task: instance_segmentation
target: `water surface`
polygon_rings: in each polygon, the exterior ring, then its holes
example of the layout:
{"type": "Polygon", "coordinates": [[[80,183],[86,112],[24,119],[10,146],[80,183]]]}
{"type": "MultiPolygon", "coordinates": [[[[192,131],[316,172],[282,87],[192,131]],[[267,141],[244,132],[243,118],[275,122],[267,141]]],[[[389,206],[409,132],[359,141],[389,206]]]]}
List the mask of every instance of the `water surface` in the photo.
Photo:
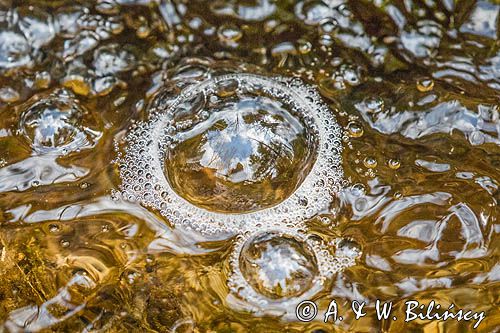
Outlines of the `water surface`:
{"type": "MultiPolygon", "coordinates": [[[[368,302],[372,308],[376,299],[392,301],[402,319],[405,300],[438,301],[445,309],[449,306],[487,312],[478,332],[497,332],[500,321],[499,209],[500,155],[500,81],[499,4],[495,1],[359,1],[325,0],[283,1],[261,0],[171,1],[167,0],[29,1],[0,0],[0,331],[91,332],[290,332],[377,331],[454,332],[472,331],[473,322],[377,321],[374,312],[356,321],[348,311],[352,300],[368,302]],[[330,151],[335,158],[341,152],[341,159],[324,162],[332,167],[315,186],[332,195],[321,209],[306,197],[296,202],[297,207],[315,207],[296,218],[297,208],[289,211],[290,222],[257,222],[252,218],[235,228],[202,218],[197,224],[214,226],[214,232],[207,234],[166,218],[170,203],[119,196],[128,179],[120,165],[132,133],[148,139],[147,125],[153,109],[165,110],[184,88],[226,73],[249,73],[277,80],[296,77],[300,86],[320,92],[316,96],[343,130],[330,151]],[[292,318],[296,299],[311,294],[323,310],[335,298],[345,319],[335,325],[315,321],[303,324],[292,318]],[[353,260],[343,266],[334,259],[340,256],[353,260]],[[320,248],[329,251],[325,257],[315,255],[320,248]],[[321,271],[325,266],[339,268],[328,273],[321,271]],[[263,306],[256,305],[261,298],[270,301],[263,306]]],[[[210,100],[188,99],[177,107],[174,132],[191,133],[171,147],[162,168],[177,194],[201,209],[230,216],[280,207],[305,180],[318,156],[322,132],[312,131],[302,113],[293,111],[289,101],[258,89],[238,93],[232,82],[226,82],[210,100]],[[208,126],[189,132],[189,128],[200,121],[208,126]]],[[[137,162],[131,174],[135,175],[149,168],[137,162]]]]}

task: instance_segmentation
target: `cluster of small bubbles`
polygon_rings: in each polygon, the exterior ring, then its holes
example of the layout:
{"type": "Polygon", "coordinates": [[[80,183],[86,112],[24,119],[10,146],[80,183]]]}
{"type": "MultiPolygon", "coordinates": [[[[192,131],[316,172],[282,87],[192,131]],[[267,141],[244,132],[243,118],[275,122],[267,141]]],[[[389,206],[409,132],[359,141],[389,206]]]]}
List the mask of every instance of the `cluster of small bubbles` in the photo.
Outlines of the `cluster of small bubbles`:
{"type": "Polygon", "coordinates": [[[329,77],[324,78],[320,80],[319,84],[320,88],[324,90],[328,94],[332,95],[336,94],[339,90],[344,90],[350,87],[358,86],[363,80],[360,67],[344,63],[339,65],[331,74],[329,77]]]}
{"type": "MultiPolygon", "coordinates": [[[[121,33],[124,29],[124,24],[119,16],[104,16],[92,14],[86,9],[82,9],[82,14],[77,16],[76,22],[71,23],[77,25],[76,33],[77,31],[76,40],[83,40],[78,38],[81,36],[85,38],[92,37],[98,41],[110,39],[114,35],[121,33]]],[[[83,54],[86,50],[77,51],[76,56],[83,54]]],[[[78,44],[71,43],[71,40],[65,41],[70,43],[68,44],[77,46],[78,44]]],[[[93,49],[94,47],[91,42],[90,48],[93,49]]]]}
{"type": "Polygon", "coordinates": [[[120,33],[124,28],[123,24],[118,16],[105,17],[91,13],[89,9],[77,5],[65,6],[59,8],[52,14],[36,6],[26,6],[22,5],[18,7],[13,7],[6,11],[0,11],[0,69],[7,69],[25,67],[31,68],[36,63],[43,59],[43,48],[47,47],[58,36],[63,38],[62,49],[57,51],[61,59],[67,62],[74,60],[98,45],[100,41],[108,39],[113,35],[120,33]]]}
{"type": "Polygon", "coordinates": [[[354,16],[348,5],[345,1],[304,0],[296,2],[295,9],[295,14],[298,19],[307,25],[317,26],[319,39],[319,43],[325,47],[330,49],[334,42],[342,44],[342,46],[360,51],[369,59],[372,65],[378,67],[384,63],[388,50],[386,46],[378,42],[376,37],[372,37],[366,32],[364,27],[354,16]]]}
{"type": "Polygon", "coordinates": [[[21,106],[23,110],[20,121],[20,132],[31,142],[33,149],[36,153],[66,153],[92,146],[100,136],[100,133],[86,126],[88,113],[68,91],[62,89],[58,89],[46,97],[39,99],[36,96],[25,104],[21,106]]]}
{"type": "Polygon", "coordinates": [[[116,76],[120,73],[127,71],[135,66],[135,56],[130,54],[129,50],[125,47],[114,44],[104,45],[94,51],[93,68],[87,65],[87,56],[103,42],[120,33],[124,30],[124,24],[119,16],[104,16],[92,13],[89,9],[77,5],[60,7],[55,14],[55,20],[58,36],[63,39],[61,47],[57,48],[57,56],[63,61],[65,68],[64,75],[59,78],[61,84],[77,94],[86,96],[90,94],[101,95],[106,95],[117,85],[122,83],[116,76]]]}

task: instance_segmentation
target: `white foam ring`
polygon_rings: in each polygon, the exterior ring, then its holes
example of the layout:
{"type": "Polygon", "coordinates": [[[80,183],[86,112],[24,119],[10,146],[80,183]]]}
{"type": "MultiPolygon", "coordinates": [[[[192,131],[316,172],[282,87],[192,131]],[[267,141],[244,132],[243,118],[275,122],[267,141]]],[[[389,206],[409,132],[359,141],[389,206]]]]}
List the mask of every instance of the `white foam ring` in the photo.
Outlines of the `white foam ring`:
{"type": "Polygon", "coordinates": [[[121,188],[123,197],[128,200],[137,201],[146,206],[156,209],[173,224],[208,234],[229,233],[237,234],[245,230],[251,230],[263,225],[292,225],[299,229],[306,220],[327,207],[342,186],[343,174],[341,163],[342,139],[342,131],[330,109],[323,103],[321,98],[314,88],[295,78],[268,77],[252,74],[240,73],[216,76],[201,82],[188,86],[166,107],[161,107],[165,103],[157,103],[151,114],[149,121],[138,124],[126,137],[127,145],[124,156],[120,161],[121,188]],[[227,80],[237,80],[240,88],[250,91],[259,89],[273,98],[281,100],[292,108],[292,112],[299,115],[307,127],[309,135],[314,136],[317,143],[316,159],[309,173],[292,195],[274,206],[253,212],[237,214],[228,214],[210,211],[194,205],[176,193],[169,183],[163,170],[165,152],[168,144],[166,129],[172,124],[176,107],[196,95],[203,94],[207,96],[216,92],[218,84],[227,80]]]}

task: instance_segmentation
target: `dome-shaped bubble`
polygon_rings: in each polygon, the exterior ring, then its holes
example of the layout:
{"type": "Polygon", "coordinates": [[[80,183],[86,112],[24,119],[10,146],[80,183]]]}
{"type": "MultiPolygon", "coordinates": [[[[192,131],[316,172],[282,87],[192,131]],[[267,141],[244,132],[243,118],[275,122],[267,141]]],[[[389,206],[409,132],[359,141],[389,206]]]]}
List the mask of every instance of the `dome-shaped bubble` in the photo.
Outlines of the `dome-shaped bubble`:
{"type": "Polygon", "coordinates": [[[289,112],[290,107],[279,100],[262,94],[242,92],[237,89],[238,82],[233,79],[219,82],[216,93],[203,99],[202,94],[172,109],[175,124],[180,124],[179,117],[188,128],[184,131],[176,131],[173,137],[175,144],[166,154],[165,167],[167,178],[176,192],[191,203],[210,210],[234,213],[251,211],[275,205],[288,197],[296,188],[307,174],[312,164],[312,158],[315,148],[308,132],[301,120],[289,112]]]}
{"type": "Polygon", "coordinates": [[[312,249],[306,244],[299,241],[291,236],[285,235],[281,236],[276,233],[269,233],[267,234],[262,234],[250,240],[243,246],[239,259],[239,263],[240,269],[244,277],[254,290],[267,297],[274,299],[285,297],[295,297],[301,295],[312,286],[314,279],[319,273],[315,255],[312,249]]]}
{"type": "MultiPolygon", "coordinates": [[[[173,224],[183,225],[205,233],[238,232],[244,226],[250,226],[265,221],[282,221],[297,224],[327,207],[340,188],[343,176],[340,153],[342,132],[331,111],[312,87],[303,84],[300,80],[241,73],[214,75],[202,81],[188,81],[177,95],[160,91],[151,103],[149,120],[136,125],[126,137],[123,157],[119,161],[123,197],[138,201],[157,210],[173,224]]],[[[166,81],[165,90],[172,86],[172,82],[166,81]]]]}
{"type": "Polygon", "coordinates": [[[101,134],[84,126],[84,118],[87,112],[66,90],[58,90],[48,96],[34,102],[28,101],[22,114],[20,122],[21,131],[31,143],[35,152],[39,153],[56,152],[60,151],[67,152],[87,147],[92,144],[94,140],[101,134]]]}
{"type": "Polygon", "coordinates": [[[231,307],[237,310],[250,311],[258,315],[277,315],[287,318],[296,319],[294,309],[302,300],[311,299],[324,288],[324,281],[346,268],[354,264],[357,256],[346,255],[337,249],[335,242],[329,244],[321,237],[300,232],[300,227],[268,222],[256,227],[246,229],[240,237],[236,240],[233,252],[230,257],[231,271],[228,281],[228,285],[231,291],[227,300],[231,307]]]}
{"type": "Polygon", "coordinates": [[[76,127],[81,119],[81,115],[78,110],[69,105],[57,100],[44,100],[30,107],[23,116],[22,122],[24,131],[28,137],[32,140],[35,145],[49,147],[58,147],[70,143],[76,135],[77,131],[76,127]]]}

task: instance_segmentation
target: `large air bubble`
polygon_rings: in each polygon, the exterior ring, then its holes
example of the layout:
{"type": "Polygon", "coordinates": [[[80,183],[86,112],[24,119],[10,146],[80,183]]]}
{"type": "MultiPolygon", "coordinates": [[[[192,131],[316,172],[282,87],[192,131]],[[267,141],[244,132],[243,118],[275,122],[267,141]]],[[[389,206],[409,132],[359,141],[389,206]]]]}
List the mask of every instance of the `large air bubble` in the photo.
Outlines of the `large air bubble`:
{"type": "Polygon", "coordinates": [[[267,221],[296,224],[326,208],[341,187],[343,172],[341,166],[341,131],[331,110],[324,104],[315,90],[299,80],[240,73],[215,76],[200,82],[190,82],[180,93],[171,94],[169,89],[159,93],[151,105],[149,121],[138,124],[127,136],[124,157],[119,161],[123,197],[155,208],[173,224],[183,225],[206,233],[239,232],[243,228],[267,221]]]}
{"type": "Polygon", "coordinates": [[[175,128],[172,138],[174,142],[167,152],[165,162],[166,177],[174,190],[181,196],[195,205],[211,210],[231,213],[252,211],[275,205],[290,196],[307,174],[312,165],[315,145],[303,123],[288,111],[289,107],[279,100],[256,91],[239,91],[236,79],[220,82],[216,94],[206,96],[200,95],[175,107],[173,111],[175,123],[186,125],[175,128]]]}
{"type": "Polygon", "coordinates": [[[324,240],[318,237],[299,232],[294,228],[279,226],[250,231],[239,237],[236,243],[230,260],[232,272],[228,282],[231,292],[228,301],[232,307],[239,310],[250,311],[258,315],[276,315],[293,319],[295,307],[303,300],[310,299],[324,288],[324,282],[347,267],[353,266],[360,252],[348,252],[341,250],[342,240],[333,240],[327,244],[324,240]]]}
{"type": "Polygon", "coordinates": [[[265,296],[275,299],[285,297],[292,297],[302,294],[311,287],[314,279],[318,274],[318,268],[314,252],[310,247],[287,235],[281,236],[275,233],[261,234],[250,240],[244,245],[240,255],[239,262],[240,269],[243,275],[248,282],[256,291],[265,296]]]}

